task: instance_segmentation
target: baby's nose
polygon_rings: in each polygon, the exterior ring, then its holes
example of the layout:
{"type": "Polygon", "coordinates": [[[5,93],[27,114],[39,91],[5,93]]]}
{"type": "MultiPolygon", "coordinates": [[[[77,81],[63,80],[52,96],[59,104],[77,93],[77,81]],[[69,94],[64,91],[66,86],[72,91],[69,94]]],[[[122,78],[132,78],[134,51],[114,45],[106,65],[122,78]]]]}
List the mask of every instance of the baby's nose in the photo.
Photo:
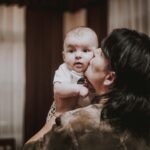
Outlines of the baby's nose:
{"type": "Polygon", "coordinates": [[[78,51],[76,53],[76,57],[81,57],[82,56],[82,52],[78,51]]]}

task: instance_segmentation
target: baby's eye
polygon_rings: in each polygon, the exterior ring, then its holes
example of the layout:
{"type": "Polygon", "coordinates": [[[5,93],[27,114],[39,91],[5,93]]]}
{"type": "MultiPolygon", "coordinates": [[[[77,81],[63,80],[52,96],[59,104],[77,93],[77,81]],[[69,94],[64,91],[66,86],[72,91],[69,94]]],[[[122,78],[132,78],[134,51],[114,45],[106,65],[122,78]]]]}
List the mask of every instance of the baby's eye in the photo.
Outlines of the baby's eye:
{"type": "Polygon", "coordinates": [[[83,53],[84,51],[85,53],[91,51],[88,49],[83,49],[83,53]]]}
{"type": "Polygon", "coordinates": [[[76,50],[72,49],[69,49],[68,52],[70,53],[72,53],[76,50]]]}

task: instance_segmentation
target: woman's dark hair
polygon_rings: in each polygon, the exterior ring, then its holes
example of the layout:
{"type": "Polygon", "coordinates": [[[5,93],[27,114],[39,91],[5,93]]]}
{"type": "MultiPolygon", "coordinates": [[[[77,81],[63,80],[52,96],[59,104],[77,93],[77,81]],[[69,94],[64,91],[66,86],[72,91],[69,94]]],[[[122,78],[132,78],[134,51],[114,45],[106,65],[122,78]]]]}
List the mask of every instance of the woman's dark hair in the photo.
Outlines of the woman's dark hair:
{"type": "Polygon", "coordinates": [[[108,120],[115,128],[122,131],[127,130],[138,137],[148,137],[150,130],[150,38],[146,34],[142,33],[138,33],[137,31],[123,28],[121,29],[117,29],[113,30],[111,34],[102,41],[101,46],[102,49],[107,58],[110,60],[111,69],[116,73],[116,78],[113,85],[111,92],[107,95],[109,99],[102,112],[102,119],[108,120]]]}

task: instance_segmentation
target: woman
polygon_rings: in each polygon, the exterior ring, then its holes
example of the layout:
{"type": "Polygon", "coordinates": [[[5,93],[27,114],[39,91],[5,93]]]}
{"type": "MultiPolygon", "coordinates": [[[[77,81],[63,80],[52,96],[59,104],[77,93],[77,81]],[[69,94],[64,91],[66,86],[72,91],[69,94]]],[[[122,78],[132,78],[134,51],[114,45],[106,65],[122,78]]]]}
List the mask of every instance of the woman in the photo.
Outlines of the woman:
{"type": "MultiPolygon", "coordinates": [[[[105,39],[101,42],[101,49],[95,51],[95,57],[91,61],[86,73],[85,73],[89,82],[95,89],[97,94],[96,99],[93,101],[99,103],[104,103],[100,116],[100,118],[114,129],[114,131],[120,135],[125,134],[123,140],[123,144],[127,144],[131,138],[124,138],[127,137],[133,137],[133,139],[142,139],[144,142],[144,149],[146,150],[147,146],[149,142],[150,122],[150,91],[149,93],[150,85],[150,39],[147,35],[137,32],[133,30],[125,29],[116,29],[105,39]]],[[[38,133],[41,133],[30,141],[32,141],[49,130],[51,129],[51,125],[46,124],[44,128],[38,133]]],[[[132,144],[130,143],[123,148],[125,149],[131,149],[130,145],[132,144]]],[[[56,122],[59,126],[60,122],[57,118],[56,122]]],[[[48,123],[51,124],[52,121],[48,123]]]]}
{"type": "Polygon", "coordinates": [[[101,117],[105,120],[107,119],[111,125],[121,132],[128,131],[137,138],[141,137],[148,141],[149,140],[150,126],[150,90],[149,92],[150,86],[150,38],[146,35],[141,33],[137,33],[136,31],[125,29],[116,29],[102,42],[101,47],[105,55],[110,61],[110,69],[114,71],[116,77],[112,87],[111,92],[106,94],[108,100],[104,107],[101,117]]]}

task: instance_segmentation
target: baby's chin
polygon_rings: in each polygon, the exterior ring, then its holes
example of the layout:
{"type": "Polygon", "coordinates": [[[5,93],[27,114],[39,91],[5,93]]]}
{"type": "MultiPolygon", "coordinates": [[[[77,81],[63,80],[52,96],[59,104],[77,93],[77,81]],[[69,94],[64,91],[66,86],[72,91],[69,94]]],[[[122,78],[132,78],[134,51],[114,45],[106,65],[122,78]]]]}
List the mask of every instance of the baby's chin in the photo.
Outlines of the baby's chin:
{"type": "Polygon", "coordinates": [[[83,74],[85,70],[86,69],[80,68],[74,68],[76,69],[72,69],[79,74],[83,74]]]}
{"type": "Polygon", "coordinates": [[[75,72],[79,74],[84,74],[85,70],[85,69],[81,67],[69,66],[68,65],[69,70],[72,70],[70,71],[75,72]]]}

